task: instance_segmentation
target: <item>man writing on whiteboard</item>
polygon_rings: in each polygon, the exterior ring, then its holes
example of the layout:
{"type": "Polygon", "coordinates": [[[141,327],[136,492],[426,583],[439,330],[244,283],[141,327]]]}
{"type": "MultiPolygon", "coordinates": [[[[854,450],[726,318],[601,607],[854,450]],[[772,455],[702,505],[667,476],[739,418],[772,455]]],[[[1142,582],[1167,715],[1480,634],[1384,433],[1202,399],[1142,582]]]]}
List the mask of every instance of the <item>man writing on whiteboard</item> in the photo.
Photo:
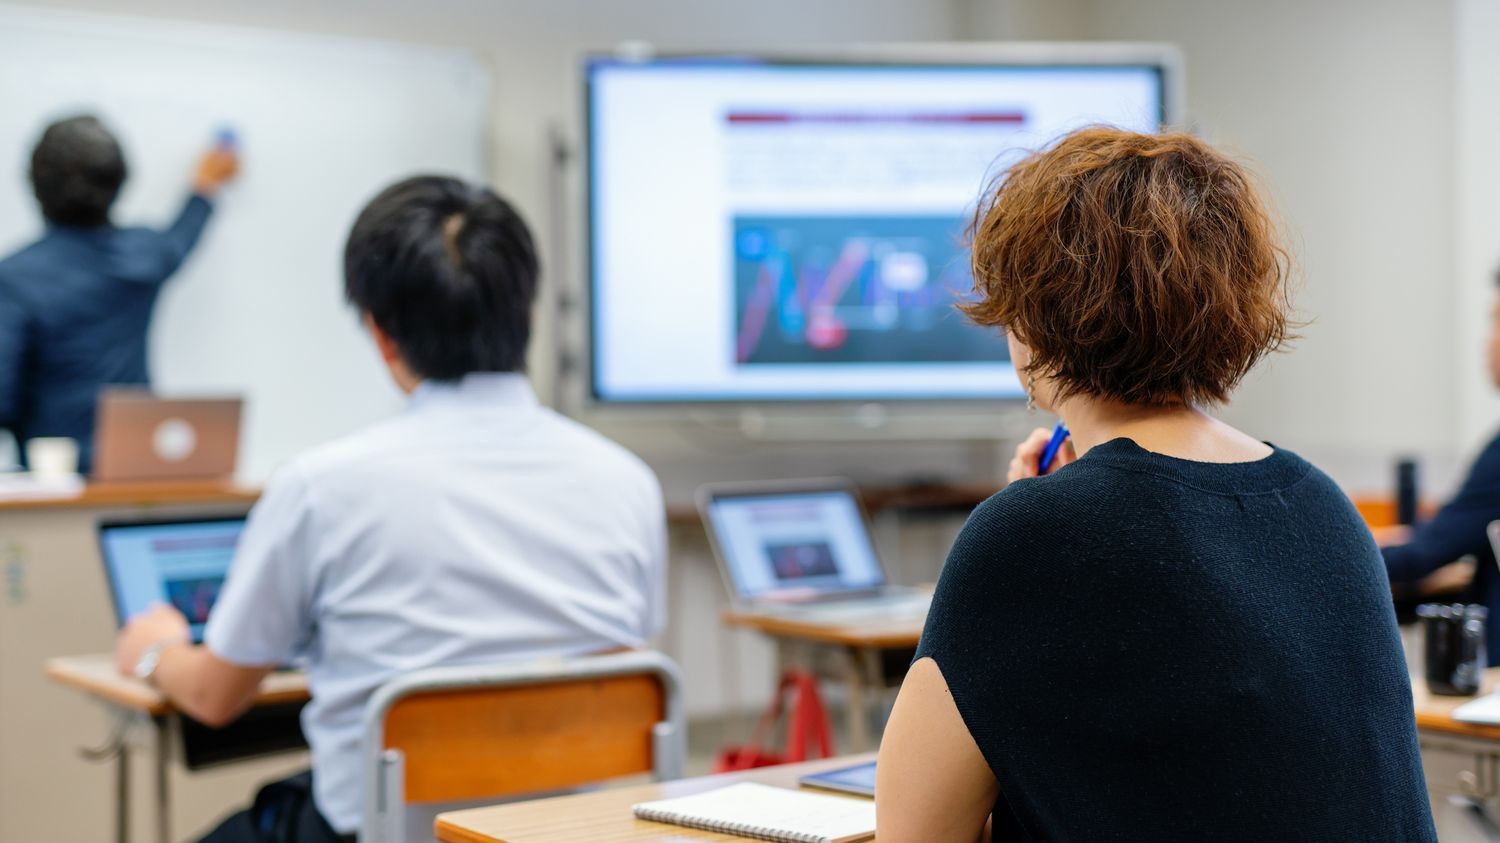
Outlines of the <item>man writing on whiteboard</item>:
{"type": "Polygon", "coordinates": [[[108,385],[148,386],[147,337],[158,292],[195,247],[212,211],[212,197],[238,172],[239,160],[231,142],[224,138],[201,158],[193,178],[190,195],[175,221],[164,230],[115,226],[110,212],[128,174],[119,142],[97,118],[82,115],[51,124],[31,154],[30,177],[47,228],[42,238],[0,261],[0,426],[13,432],[25,460],[25,442],[38,437],[68,437],[78,442],[81,471],[87,471],[92,453],[95,408],[99,391],[108,385]]]}
{"type": "Polygon", "coordinates": [[[233,816],[205,839],[214,843],[315,843],[352,839],[361,824],[361,715],[374,690],[398,675],[427,667],[574,656],[646,645],[665,619],[665,516],[659,484],[647,465],[608,439],[540,405],[523,370],[539,269],[531,236],[516,210],[492,191],[449,178],[416,176],[384,190],[358,216],[345,248],[345,287],[393,381],[410,399],[400,414],[299,456],[278,470],[252,512],[199,646],[190,644],[185,617],[162,605],[127,622],[117,641],[117,668],[157,685],[179,710],[209,725],[227,724],[248,709],[271,668],[304,657],[312,699],[301,718],[312,755],[312,772],[266,786],[250,810],[233,816]]]}

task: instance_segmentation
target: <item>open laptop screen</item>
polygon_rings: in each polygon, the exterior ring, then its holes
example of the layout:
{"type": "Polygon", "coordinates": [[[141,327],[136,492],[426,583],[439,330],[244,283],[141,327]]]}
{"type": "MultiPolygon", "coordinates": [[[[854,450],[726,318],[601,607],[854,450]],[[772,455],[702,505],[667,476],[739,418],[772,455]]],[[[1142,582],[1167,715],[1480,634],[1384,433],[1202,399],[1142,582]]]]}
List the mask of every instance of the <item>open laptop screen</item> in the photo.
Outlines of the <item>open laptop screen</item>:
{"type": "Polygon", "coordinates": [[[173,605],[188,618],[194,642],[201,642],[204,625],[221,588],[245,522],[242,517],[216,520],[115,524],[100,525],[101,550],[120,622],[144,611],[157,601],[173,605]]]}
{"type": "Polygon", "coordinates": [[[885,575],[872,546],[859,506],[851,493],[840,489],[795,492],[715,495],[707,505],[708,520],[736,596],[742,599],[791,599],[878,588],[885,585],[885,575]]]}

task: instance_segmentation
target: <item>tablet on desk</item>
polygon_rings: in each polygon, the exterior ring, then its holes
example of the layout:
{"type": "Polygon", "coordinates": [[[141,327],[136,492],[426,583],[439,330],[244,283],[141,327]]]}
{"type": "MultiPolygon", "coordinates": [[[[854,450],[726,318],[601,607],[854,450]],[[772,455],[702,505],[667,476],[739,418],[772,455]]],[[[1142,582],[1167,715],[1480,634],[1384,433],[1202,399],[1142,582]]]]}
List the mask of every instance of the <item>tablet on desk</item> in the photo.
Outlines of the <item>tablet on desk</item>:
{"type": "Polygon", "coordinates": [[[801,786],[871,797],[875,795],[876,762],[869,762],[860,765],[804,776],[798,780],[801,786]]]}

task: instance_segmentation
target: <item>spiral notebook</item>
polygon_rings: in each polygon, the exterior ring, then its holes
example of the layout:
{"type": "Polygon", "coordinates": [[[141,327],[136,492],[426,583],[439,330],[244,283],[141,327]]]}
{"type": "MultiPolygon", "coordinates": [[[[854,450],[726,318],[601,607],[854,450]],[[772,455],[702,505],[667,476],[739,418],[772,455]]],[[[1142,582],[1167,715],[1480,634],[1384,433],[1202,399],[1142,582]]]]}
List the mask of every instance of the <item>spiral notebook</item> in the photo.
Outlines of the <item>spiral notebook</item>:
{"type": "Polygon", "coordinates": [[[752,783],[740,783],[701,794],[638,804],[632,807],[637,818],[781,843],[856,843],[873,839],[875,834],[875,807],[872,800],[809,793],[752,783]]]}

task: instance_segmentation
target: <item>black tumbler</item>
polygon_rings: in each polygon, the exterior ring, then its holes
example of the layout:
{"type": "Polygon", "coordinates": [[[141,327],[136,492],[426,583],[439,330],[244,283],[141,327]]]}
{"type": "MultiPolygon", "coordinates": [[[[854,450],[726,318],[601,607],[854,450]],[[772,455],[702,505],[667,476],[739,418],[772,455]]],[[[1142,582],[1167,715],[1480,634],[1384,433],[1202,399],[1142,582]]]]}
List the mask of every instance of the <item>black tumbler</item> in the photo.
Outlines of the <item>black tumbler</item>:
{"type": "Polygon", "coordinates": [[[1429,691],[1435,695],[1470,696],[1479,693],[1487,659],[1485,638],[1487,609],[1480,605],[1450,604],[1422,604],[1416,610],[1422,622],[1425,640],[1425,673],[1429,691]]]}
{"type": "Polygon", "coordinates": [[[1408,458],[1398,460],[1396,467],[1396,518],[1398,525],[1415,526],[1418,519],[1418,500],[1419,496],[1418,481],[1418,466],[1415,460],[1408,458]]]}

